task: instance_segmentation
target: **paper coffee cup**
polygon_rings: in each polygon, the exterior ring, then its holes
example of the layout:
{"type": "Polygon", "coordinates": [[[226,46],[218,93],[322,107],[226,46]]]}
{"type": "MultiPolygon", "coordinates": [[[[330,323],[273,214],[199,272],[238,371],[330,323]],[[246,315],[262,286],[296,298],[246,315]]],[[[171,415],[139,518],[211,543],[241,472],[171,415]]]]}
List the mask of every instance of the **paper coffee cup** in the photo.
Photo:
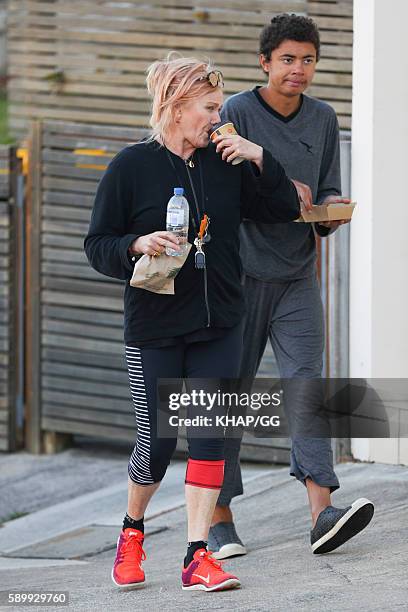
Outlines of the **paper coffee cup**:
{"type": "MultiPolygon", "coordinates": [[[[237,132],[232,122],[228,122],[221,125],[214,130],[210,135],[210,138],[212,142],[216,136],[221,136],[236,135],[237,132]]],[[[238,157],[231,161],[232,165],[236,165],[244,161],[244,158],[238,157]]]]}

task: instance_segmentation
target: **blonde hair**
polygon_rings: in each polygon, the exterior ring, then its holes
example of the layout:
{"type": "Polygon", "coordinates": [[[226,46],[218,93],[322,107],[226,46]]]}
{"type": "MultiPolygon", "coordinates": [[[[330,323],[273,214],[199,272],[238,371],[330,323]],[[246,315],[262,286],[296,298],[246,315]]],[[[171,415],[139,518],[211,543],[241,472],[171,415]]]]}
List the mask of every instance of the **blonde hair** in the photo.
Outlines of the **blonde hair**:
{"type": "Polygon", "coordinates": [[[178,53],[173,51],[163,60],[156,61],[148,67],[146,80],[147,88],[152,100],[150,123],[153,131],[149,140],[158,139],[162,144],[174,120],[176,105],[185,103],[215,89],[206,77],[214,68],[209,62],[201,61],[194,58],[183,57],[178,53]]]}

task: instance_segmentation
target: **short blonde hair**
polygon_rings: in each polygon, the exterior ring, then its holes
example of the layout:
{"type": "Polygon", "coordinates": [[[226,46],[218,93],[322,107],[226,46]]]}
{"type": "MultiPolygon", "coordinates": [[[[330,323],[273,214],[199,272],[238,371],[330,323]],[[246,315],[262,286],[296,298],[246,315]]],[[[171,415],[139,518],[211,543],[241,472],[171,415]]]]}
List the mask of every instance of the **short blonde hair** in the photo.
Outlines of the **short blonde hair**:
{"type": "Polygon", "coordinates": [[[209,92],[215,89],[206,77],[209,73],[215,69],[210,63],[193,58],[183,57],[172,51],[164,60],[156,61],[148,67],[146,80],[148,92],[152,98],[152,102],[150,122],[152,129],[151,139],[157,138],[162,144],[173,122],[176,105],[182,104],[209,92]]]}

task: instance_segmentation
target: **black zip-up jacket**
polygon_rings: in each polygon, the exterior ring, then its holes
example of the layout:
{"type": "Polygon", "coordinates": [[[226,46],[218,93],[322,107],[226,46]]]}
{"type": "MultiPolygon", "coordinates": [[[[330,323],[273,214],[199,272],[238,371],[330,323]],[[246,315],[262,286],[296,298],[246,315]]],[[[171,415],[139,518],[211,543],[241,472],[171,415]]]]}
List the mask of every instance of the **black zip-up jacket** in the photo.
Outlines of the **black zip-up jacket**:
{"type": "MultiPolygon", "coordinates": [[[[194,153],[195,167],[190,169],[181,158],[169,151],[175,167],[171,164],[165,148],[154,142],[140,142],[125,148],[112,160],[98,186],[88,234],[85,239],[85,251],[91,266],[102,274],[126,281],[124,300],[125,310],[125,342],[135,345],[148,341],[175,337],[208,327],[228,328],[238,324],[244,313],[244,303],[241,282],[242,269],[239,254],[239,224],[244,217],[265,223],[292,221],[300,216],[298,196],[294,185],[287,177],[281,165],[264,149],[262,175],[249,161],[234,166],[223,161],[212,144],[194,153]],[[167,204],[175,187],[182,186],[197,223],[196,208],[188,177],[187,170],[191,176],[201,210],[209,215],[211,240],[205,246],[206,270],[196,270],[194,264],[194,246],[175,280],[175,295],[162,295],[129,286],[134,264],[128,252],[131,243],[139,236],[166,229],[167,204]],[[203,175],[204,197],[201,191],[199,164],[203,175]]],[[[190,220],[189,242],[193,243],[195,236],[194,229],[190,220]]]]}

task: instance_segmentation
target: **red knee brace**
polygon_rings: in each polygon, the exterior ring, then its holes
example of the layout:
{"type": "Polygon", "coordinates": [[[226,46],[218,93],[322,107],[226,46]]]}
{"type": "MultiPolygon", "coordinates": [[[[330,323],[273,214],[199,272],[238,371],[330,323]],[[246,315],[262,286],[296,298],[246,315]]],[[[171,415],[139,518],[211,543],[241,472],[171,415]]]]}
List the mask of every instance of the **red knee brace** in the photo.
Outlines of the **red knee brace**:
{"type": "Polygon", "coordinates": [[[222,487],[224,476],[224,469],[225,461],[223,460],[214,461],[202,460],[195,460],[189,458],[187,464],[185,483],[189,485],[204,488],[216,489],[220,490],[222,487]]]}

